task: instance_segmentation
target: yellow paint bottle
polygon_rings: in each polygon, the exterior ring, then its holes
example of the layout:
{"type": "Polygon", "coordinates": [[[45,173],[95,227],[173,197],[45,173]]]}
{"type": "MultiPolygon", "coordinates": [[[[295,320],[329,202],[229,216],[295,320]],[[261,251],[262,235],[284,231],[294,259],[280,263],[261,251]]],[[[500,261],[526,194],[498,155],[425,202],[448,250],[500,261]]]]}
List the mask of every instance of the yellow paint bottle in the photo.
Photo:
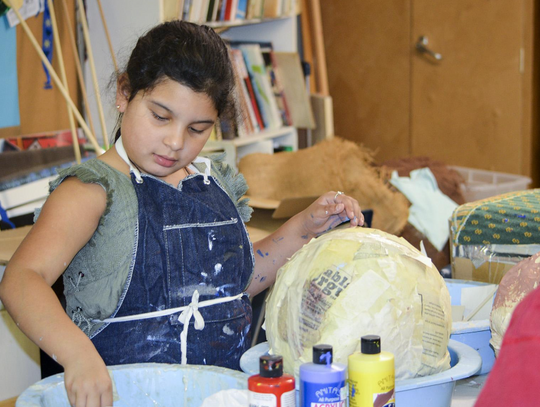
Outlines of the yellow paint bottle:
{"type": "Polygon", "coordinates": [[[349,407],[395,407],[395,378],[394,355],[386,351],[381,351],[381,344],[380,337],[376,335],[369,335],[361,337],[361,352],[356,352],[348,357],[349,407]]]}

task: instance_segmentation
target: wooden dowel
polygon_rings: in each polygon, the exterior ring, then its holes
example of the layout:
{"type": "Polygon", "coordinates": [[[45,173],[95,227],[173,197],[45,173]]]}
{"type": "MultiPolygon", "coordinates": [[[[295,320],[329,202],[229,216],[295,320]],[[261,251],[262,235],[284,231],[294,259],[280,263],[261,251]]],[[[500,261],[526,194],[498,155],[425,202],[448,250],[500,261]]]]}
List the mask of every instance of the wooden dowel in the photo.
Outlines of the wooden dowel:
{"type": "Polygon", "coordinates": [[[311,24],[310,24],[308,0],[302,0],[301,21],[302,40],[303,50],[303,57],[305,61],[309,63],[310,67],[310,93],[317,93],[317,82],[315,79],[314,81],[316,68],[314,65],[313,54],[313,45],[311,35],[311,24]]]}
{"type": "Polygon", "coordinates": [[[100,121],[101,126],[104,145],[107,150],[109,146],[108,137],[108,133],[106,127],[102,104],[101,99],[99,85],[95,69],[95,65],[91,45],[88,26],[86,18],[86,14],[84,9],[84,5],[82,0],[77,0],[80,15],[81,25],[83,29],[83,36],[85,41],[87,54],[93,81],[94,88],[97,105],[100,121]]]}
{"type": "Polygon", "coordinates": [[[101,2],[101,0],[97,0],[98,5],[101,18],[108,44],[111,55],[115,70],[115,72],[118,72],[118,66],[116,58],[112,44],[108,28],[103,10],[101,2]]]}
{"type": "Polygon", "coordinates": [[[317,66],[316,75],[319,93],[325,96],[329,96],[329,90],[327,72],[326,59],[324,45],[324,41],[322,23],[319,0],[311,0],[308,1],[312,26],[313,38],[315,48],[316,68],[317,66]]]}
{"type": "MultiPolygon", "coordinates": [[[[51,24],[52,22],[53,35],[53,39],[59,64],[62,81],[65,88],[69,93],[69,88],[64,64],[61,44],[59,36],[58,28],[54,6],[51,0],[47,0],[49,9],[51,24]]],[[[81,164],[81,155],[78,141],[78,137],[74,119],[68,102],[66,103],[67,107],[68,115],[72,137],[72,140],[75,157],[78,164],[81,164]]]]}
{"type": "Polygon", "coordinates": [[[94,124],[87,93],[83,74],[78,51],[74,35],[73,26],[69,14],[69,9],[66,3],[66,0],[62,0],[65,17],[68,28],[71,47],[75,56],[75,65],[76,69],[81,92],[85,106],[85,110],[87,115],[88,123],[93,134],[95,134],[94,124]]]}
{"type": "Polygon", "coordinates": [[[81,127],[82,127],[89,140],[93,145],[97,154],[102,154],[104,151],[99,145],[70,97],[69,94],[64,87],[54,69],[45,55],[33,34],[18,10],[18,9],[11,7],[11,0],[2,0],[7,6],[12,8],[20,22],[21,26],[25,32],[44,65],[46,66],[55,84],[70,106],[81,127]]]}

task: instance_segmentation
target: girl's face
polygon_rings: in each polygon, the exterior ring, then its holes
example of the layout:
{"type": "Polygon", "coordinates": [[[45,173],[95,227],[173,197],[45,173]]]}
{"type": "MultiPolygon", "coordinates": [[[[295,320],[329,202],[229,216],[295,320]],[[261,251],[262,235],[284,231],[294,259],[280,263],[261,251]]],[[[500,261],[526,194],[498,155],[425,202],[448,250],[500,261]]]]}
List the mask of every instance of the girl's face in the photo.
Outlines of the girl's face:
{"type": "Polygon", "coordinates": [[[191,163],[201,151],[209,137],[217,118],[217,112],[211,99],[205,93],[197,93],[185,86],[168,78],[161,82],[151,91],[144,92],[140,91],[132,100],[128,102],[129,95],[124,92],[120,83],[118,87],[116,99],[120,112],[124,113],[121,124],[123,145],[131,161],[143,172],[165,179],[169,177],[173,178],[175,173],[191,163]]]}

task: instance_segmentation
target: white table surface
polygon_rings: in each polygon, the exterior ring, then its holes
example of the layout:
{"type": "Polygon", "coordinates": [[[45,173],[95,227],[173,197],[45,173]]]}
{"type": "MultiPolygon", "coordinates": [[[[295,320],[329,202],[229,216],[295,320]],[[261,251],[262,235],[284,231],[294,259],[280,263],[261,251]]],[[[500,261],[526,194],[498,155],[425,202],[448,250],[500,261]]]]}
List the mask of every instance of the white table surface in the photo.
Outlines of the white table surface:
{"type": "Polygon", "coordinates": [[[457,381],[452,398],[451,407],[473,407],[476,400],[488,376],[487,374],[470,377],[457,381]]]}

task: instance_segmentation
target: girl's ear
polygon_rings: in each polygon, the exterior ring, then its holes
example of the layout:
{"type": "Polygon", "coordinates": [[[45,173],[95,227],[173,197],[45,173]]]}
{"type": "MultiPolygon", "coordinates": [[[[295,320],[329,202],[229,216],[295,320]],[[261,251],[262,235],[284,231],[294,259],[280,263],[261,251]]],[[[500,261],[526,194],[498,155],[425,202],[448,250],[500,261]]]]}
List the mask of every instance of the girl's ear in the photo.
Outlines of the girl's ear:
{"type": "Polygon", "coordinates": [[[130,94],[130,90],[129,81],[126,75],[124,74],[118,78],[117,84],[116,101],[116,107],[120,113],[124,113],[126,109],[129,102],[130,94]]]}

